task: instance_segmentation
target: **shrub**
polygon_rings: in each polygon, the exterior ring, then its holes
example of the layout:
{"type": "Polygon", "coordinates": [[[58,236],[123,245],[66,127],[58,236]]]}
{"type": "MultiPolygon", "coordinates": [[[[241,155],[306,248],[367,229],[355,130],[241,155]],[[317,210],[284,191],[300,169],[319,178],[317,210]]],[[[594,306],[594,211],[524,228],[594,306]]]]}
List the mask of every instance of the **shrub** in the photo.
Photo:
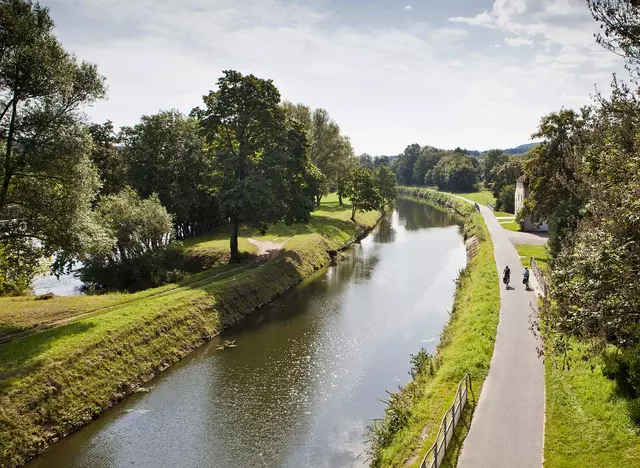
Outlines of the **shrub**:
{"type": "Polygon", "coordinates": [[[415,379],[419,375],[433,375],[434,371],[433,362],[433,356],[427,352],[424,348],[421,348],[419,352],[415,355],[411,354],[410,356],[411,368],[409,374],[415,379]]]}
{"type": "Polygon", "coordinates": [[[102,229],[102,237],[94,239],[89,248],[80,273],[82,280],[94,289],[125,289],[132,290],[161,285],[170,279],[165,266],[165,256],[166,248],[173,240],[173,231],[172,218],[155,195],[142,201],[132,189],[127,188],[119,194],[106,196],[102,199],[95,213],[97,223],[102,229]]]}

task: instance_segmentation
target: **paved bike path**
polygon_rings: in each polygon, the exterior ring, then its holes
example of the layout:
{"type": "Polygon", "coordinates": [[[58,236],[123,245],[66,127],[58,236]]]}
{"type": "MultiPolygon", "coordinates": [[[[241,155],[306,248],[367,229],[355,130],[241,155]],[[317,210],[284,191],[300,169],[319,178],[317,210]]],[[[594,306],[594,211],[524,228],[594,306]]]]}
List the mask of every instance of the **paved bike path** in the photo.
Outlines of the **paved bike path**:
{"type": "MultiPolygon", "coordinates": [[[[489,372],[484,384],[458,463],[458,468],[541,468],[543,455],[544,415],[545,396],[543,359],[538,356],[537,348],[542,346],[530,329],[533,308],[537,309],[537,299],[534,291],[525,291],[522,281],[523,270],[518,254],[508,238],[508,234],[488,208],[480,207],[494,245],[494,250],[501,286],[501,305],[496,341],[489,372]],[[511,290],[506,290],[501,281],[503,270],[507,264],[511,270],[511,290]]],[[[531,272],[531,282],[533,288],[536,280],[531,272]]]]}

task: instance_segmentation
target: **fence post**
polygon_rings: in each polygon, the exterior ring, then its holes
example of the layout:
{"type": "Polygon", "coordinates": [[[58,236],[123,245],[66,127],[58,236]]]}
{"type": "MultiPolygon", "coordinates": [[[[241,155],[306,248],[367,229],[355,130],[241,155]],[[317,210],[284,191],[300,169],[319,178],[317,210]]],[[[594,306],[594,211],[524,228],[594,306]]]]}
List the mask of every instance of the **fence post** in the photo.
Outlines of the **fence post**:
{"type": "Polygon", "coordinates": [[[444,425],[444,449],[446,455],[447,437],[447,418],[448,410],[445,414],[444,421],[443,419],[444,425]]]}
{"type": "MultiPolygon", "coordinates": [[[[453,430],[455,430],[456,423],[456,419],[455,402],[455,397],[454,400],[452,407],[452,420],[453,430]]],[[[458,409],[461,410],[461,408],[458,409]]]]}
{"type": "Polygon", "coordinates": [[[434,448],[434,452],[435,468],[438,468],[438,445],[437,434],[436,437],[434,448]]]}

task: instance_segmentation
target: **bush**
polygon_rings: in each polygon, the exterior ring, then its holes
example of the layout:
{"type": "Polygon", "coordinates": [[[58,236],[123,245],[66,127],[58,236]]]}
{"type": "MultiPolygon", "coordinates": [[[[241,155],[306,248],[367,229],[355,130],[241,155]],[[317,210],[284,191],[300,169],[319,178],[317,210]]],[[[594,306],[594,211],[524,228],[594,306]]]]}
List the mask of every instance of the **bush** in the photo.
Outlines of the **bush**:
{"type": "Polygon", "coordinates": [[[640,399],[632,399],[634,400],[631,400],[627,403],[627,407],[629,414],[631,420],[636,424],[640,424],[640,399]]]}
{"type": "Polygon", "coordinates": [[[506,212],[511,213],[515,213],[515,185],[508,185],[501,188],[497,202],[498,200],[499,209],[506,212]]]}
{"type": "Polygon", "coordinates": [[[155,195],[142,201],[132,189],[128,188],[119,194],[107,196],[102,199],[96,211],[97,223],[103,230],[103,236],[94,240],[80,270],[80,277],[91,289],[100,290],[136,290],[158,286],[173,279],[175,275],[167,270],[166,248],[173,240],[173,231],[172,218],[155,195]]]}
{"type": "Polygon", "coordinates": [[[433,361],[433,356],[427,352],[424,348],[421,348],[419,352],[415,355],[410,355],[411,368],[409,374],[415,379],[419,375],[433,375],[434,370],[433,361]]]}
{"type": "Polygon", "coordinates": [[[603,358],[604,363],[602,371],[605,376],[615,381],[619,391],[626,396],[635,399],[640,397],[640,346],[635,346],[619,350],[618,349],[605,351],[603,358]]]}

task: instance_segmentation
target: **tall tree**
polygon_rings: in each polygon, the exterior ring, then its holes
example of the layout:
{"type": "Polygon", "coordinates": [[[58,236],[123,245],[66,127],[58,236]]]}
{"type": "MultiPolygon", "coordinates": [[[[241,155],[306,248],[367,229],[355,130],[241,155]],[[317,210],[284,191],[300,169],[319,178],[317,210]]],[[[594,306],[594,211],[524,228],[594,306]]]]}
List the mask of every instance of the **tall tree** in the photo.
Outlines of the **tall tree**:
{"type": "Polygon", "coordinates": [[[316,198],[316,205],[320,205],[322,196],[332,190],[339,190],[343,186],[345,171],[351,167],[351,159],[354,159],[354,153],[349,139],[341,133],[339,125],[332,119],[327,111],[323,109],[314,110],[303,104],[294,104],[285,100],[283,107],[289,116],[301,123],[306,130],[309,143],[309,156],[312,163],[324,174],[323,189],[316,198]]]}
{"type": "Polygon", "coordinates": [[[374,161],[371,155],[367,154],[368,153],[363,153],[363,154],[359,156],[359,161],[360,167],[364,167],[368,169],[373,170],[375,167],[374,161]]]}
{"type": "Polygon", "coordinates": [[[535,148],[533,157],[527,160],[524,165],[524,171],[530,191],[519,216],[531,215],[534,222],[548,222],[551,232],[549,244],[554,255],[559,252],[563,241],[575,228],[582,215],[582,211],[586,198],[581,162],[589,140],[592,123],[592,108],[586,107],[579,112],[565,109],[543,117],[537,133],[532,137],[545,139],[542,143],[535,148]]]}
{"type": "Polygon", "coordinates": [[[434,147],[426,146],[421,149],[420,154],[414,165],[413,172],[413,180],[415,185],[430,185],[434,182],[431,179],[431,172],[441,158],[442,156],[442,152],[434,147]]]}
{"type": "Polygon", "coordinates": [[[484,154],[481,159],[483,180],[488,186],[492,181],[492,172],[495,167],[505,163],[508,158],[508,154],[500,149],[493,149],[484,154]]]}
{"type": "Polygon", "coordinates": [[[396,174],[399,182],[403,185],[410,185],[414,183],[413,174],[414,166],[420,154],[421,148],[419,144],[415,143],[406,147],[405,151],[397,157],[397,161],[395,165],[396,169],[396,174]]]}
{"type": "Polygon", "coordinates": [[[103,195],[115,194],[123,190],[126,184],[126,173],[122,156],[116,146],[118,142],[118,137],[110,120],[102,124],[93,124],[89,125],[88,129],[92,139],[92,143],[91,158],[98,171],[102,184],[100,192],[103,195]]]}
{"type": "Polygon", "coordinates": [[[239,261],[238,242],[238,232],[240,224],[245,223],[265,231],[269,224],[284,220],[288,222],[308,222],[314,201],[308,196],[310,163],[308,158],[306,133],[299,122],[287,118],[287,114],[280,104],[280,93],[271,80],[266,80],[234,71],[226,71],[217,83],[219,89],[204,96],[205,109],[195,108],[192,114],[200,119],[212,154],[218,190],[217,195],[222,215],[231,223],[230,249],[232,261],[239,261]]]}
{"type": "Polygon", "coordinates": [[[91,140],[82,121],[81,107],[103,97],[105,90],[104,81],[93,64],[78,61],[64,50],[53,33],[54,25],[47,8],[25,0],[2,0],[0,4],[0,242],[4,244],[2,248],[38,249],[41,255],[56,255],[55,267],[60,269],[82,250],[83,241],[92,231],[89,212],[99,185],[97,173],[89,158],[91,140]]]}
{"type": "Polygon", "coordinates": [[[479,171],[475,164],[475,158],[460,152],[456,152],[445,155],[441,158],[432,171],[433,182],[437,185],[439,189],[457,192],[463,192],[475,190],[478,180],[479,171]]]}
{"type": "Polygon", "coordinates": [[[374,166],[376,169],[382,166],[387,166],[388,168],[391,164],[389,156],[383,155],[382,156],[378,156],[374,158],[374,166]]]}
{"type": "Polygon", "coordinates": [[[387,206],[390,206],[394,204],[397,195],[396,188],[396,178],[394,173],[386,166],[380,166],[374,173],[374,183],[380,196],[380,208],[383,209],[387,206]]]}
{"type": "Polygon", "coordinates": [[[497,208],[504,211],[513,212],[507,208],[514,208],[515,199],[508,202],[506,207],[502,206],[503,199],[505,202],[509,196],[507,191],[503,190],[507,187],[513,187],[513,193],[515,193],[515,186],[517,179],[524,173],[523,164],[523,160],[521,156],[510,156],[507,161],[500,165],[494,167],[491,172],[491,181],[490,186],[492,193],[498,202],[497,208]]]}
{"type": "Polygon", "coordinates": [[[355,215],[357,211],[367,211],[379,209],[382,201],[381,196],[374,179],[374,174],[372,170],[362,167],[358,167],[353,173],[346,194],[352,205],[352,212],[351,219],[355,221],[355,215]]]}
{"type": "Polygon", "coordinates": [[[213,192],[212,163],[204,148],[204,140],[200,133],[200,126],[195,118],[187,118],[175,109],[148,116],[143,116],[140,123],[132,128],[124,128],[121,133],[124,146],[123,151],[127,169],[127,178],[130,185],[144,198],[157,194],[161,202],[173,216],[178,238],[204,233],[216,227],[219,223],[218,210],[213,192]]]}
{"type": "Polygon", "coordinates": [[[637,69],[640,64],[640,2],[636,0],[586,0],[594,19],[600,24],[602,32],[596,35],[597,42],[607,49],[625,58],[629,70],[637,76],[637,69]]]}

